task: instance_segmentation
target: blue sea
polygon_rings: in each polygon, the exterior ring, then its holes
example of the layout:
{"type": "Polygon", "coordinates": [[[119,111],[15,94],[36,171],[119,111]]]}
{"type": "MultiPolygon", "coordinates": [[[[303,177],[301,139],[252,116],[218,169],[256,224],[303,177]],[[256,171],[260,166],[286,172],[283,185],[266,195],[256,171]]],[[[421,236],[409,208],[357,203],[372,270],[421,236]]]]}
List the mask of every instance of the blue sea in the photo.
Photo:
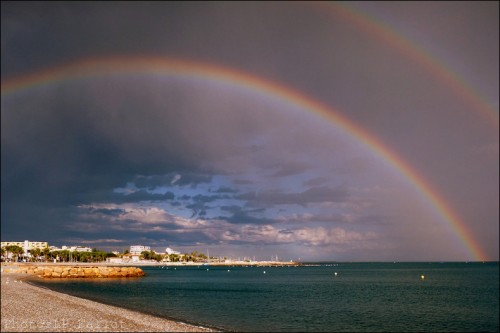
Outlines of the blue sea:
{"type": "Polygon", "coordinates": [[[105,303],[119,306],[167,318],[228,331],[303,332],[360,332],[365,331],[404,332],[499,332],[499,262],[435,263],[318,263],[310,266],[292,267],[215,267],[211,266],[187,267],[142,267],[147,276],[141,278],[89,280],[85,279],[63,280],[43,280],[35,283],[57,291],[105,303]]]}

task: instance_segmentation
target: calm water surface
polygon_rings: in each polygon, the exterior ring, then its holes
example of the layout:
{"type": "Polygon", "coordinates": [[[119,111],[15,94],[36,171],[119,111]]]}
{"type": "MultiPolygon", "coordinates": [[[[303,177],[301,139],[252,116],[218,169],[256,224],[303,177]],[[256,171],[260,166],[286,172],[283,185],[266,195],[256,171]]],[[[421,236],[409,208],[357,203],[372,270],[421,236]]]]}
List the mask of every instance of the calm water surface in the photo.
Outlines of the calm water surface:
{"type": "Polygon", "coordinates": [[[331,263],[305,267],[208,267],[204,266],[194,267],[144,267],[147,277],[137,279],[61,280],[45,280],[37,283],[54,290],[77,296],[173,319],[230,331],[299,331],[304,332],[337,331],[425,331],[472,332],[499,331],[499,267],[496,263],[331,263]]]}

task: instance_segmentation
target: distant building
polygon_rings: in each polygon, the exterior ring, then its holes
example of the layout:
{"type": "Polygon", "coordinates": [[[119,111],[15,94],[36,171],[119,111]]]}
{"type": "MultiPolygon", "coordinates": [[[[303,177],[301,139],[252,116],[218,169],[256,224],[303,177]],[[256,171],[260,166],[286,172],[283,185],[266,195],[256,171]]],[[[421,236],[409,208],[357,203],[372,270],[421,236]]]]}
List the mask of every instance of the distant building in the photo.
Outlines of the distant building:
{"type": "Polygon", "coordinates": [[[1,242],[1,247],[3,248],[7,246],[16,245],[23,248],[24,252],[27,253],[36,248],[43,249],[48,247],[48,243],[46,242],[35,242],[27,240],[23,241],[25,242],[1,242]]]}
{"type": "Polygon", "coordinates": [[[144,251],[150,251],[150,247],[148,246],[136,245],[132,245],[134,246],[130,246],[130,254],[133,255],[139,255],[144,251]]]}
{"type": "Polygon", "coordinates": [[[165,253],[169,255],[173,254],[180,255],[180,252],[178,251],[176,251],[168,247],[167,249],[166,247],[165,253]]]}
{"type": "Polygon", "coordinates": [[[76,251],[77,252],[92,252],[92,249],[89,247],[77,246],[73,246],[67,247],[69,246],[63,246],[62,249],[64,250],[68,250],[72,252],[76,251]]]}
{"type": "Polygon", "coordinates": [[[118,257],[108,257],[106,260],[107,263],[120,264],[122,264],[124,262],[122,258],[118,257]]]}
{"type": "Polygon", "coordinates": [[[52,246],[49,248],[51,252],[54,251],[59,251],[66,250],[72,252],[92,252],[92,250],[90,247],[76,246],[68,246],[64,245],[60,248],[58,248],[54,246],[52,246]]]}

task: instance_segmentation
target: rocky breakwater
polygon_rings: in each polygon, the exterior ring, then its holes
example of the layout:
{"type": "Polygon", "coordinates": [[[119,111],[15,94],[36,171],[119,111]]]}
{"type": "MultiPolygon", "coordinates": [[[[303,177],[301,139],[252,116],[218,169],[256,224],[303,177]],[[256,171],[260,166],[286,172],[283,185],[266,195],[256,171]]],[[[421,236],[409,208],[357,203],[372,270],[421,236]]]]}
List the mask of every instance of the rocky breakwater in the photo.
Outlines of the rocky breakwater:
{"type": "Polygon", "coordinates": [[[36,275],[42,278],[113,278],[136,277],[140,277],[145,275],[142,269],[135,267],[122,267],[100,266],[71,266],[55,265],[53,266],[47,265],[41,266],[15,266],[2,268],[2,272],[9,273],[16,273],[36,275]]]}

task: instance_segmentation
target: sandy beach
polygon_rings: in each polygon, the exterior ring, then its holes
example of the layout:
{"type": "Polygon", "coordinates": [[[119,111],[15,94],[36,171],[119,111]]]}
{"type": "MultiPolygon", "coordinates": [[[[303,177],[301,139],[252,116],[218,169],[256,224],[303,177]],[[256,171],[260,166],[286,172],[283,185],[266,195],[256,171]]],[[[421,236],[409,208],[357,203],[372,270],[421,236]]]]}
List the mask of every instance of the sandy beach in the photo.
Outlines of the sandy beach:
{"type": "Polygon", "coordinates": [[[1,274],[1,332],[8,332],[209,332],[214,330],[156,317],[68,295],[42,288],[27,283],[26,275],[18,274],[1,274]]]}

